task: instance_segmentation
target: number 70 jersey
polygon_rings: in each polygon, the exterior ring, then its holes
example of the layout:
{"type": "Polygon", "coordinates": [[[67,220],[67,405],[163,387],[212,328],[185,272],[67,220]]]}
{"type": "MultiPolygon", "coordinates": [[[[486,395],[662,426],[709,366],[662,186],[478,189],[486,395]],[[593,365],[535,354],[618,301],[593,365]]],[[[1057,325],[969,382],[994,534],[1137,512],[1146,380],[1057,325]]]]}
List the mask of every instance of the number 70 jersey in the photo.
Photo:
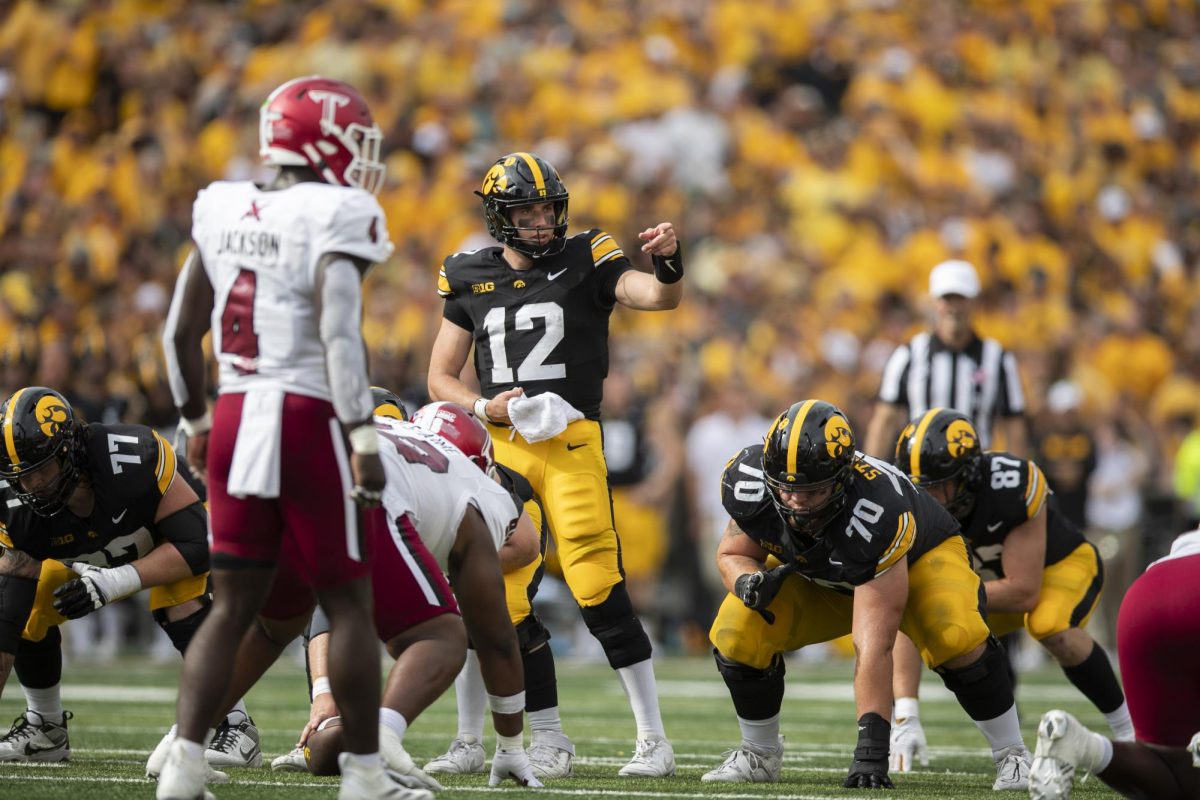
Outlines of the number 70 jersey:
{"type": "Polygon", "coordinates": [[[215,294],[212,320],[213,350],[219,365],[220,392],[245,391],[254,388],[275,388],[321,399],[330,399],[324,348],[319,333],[317,267],[323,255],[337,253],[375,263],[386,261],[392,250],[383,213],[374,197],[362,189],[306,181],[283,189],[267,191],[251,182],[217,181],[199,193],[194,205],[192,236],[215,294]]]}

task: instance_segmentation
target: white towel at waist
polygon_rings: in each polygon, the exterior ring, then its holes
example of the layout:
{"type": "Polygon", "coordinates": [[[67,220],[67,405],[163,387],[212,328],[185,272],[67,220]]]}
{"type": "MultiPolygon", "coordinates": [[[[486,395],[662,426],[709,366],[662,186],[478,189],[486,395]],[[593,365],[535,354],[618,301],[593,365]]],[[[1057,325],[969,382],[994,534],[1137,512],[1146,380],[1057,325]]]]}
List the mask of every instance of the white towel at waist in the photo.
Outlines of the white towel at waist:
{"type": "Polygon", "coordinates": [[[557,393],[547,392],[531,397],[522,395],[510,399],[508,403],[508,414],[515,429],[528,442],[532,444],[553,438],[563,432],[571,422],[584,419],[584,414],[576,409],[557,393]]]}
{"type": "Polygon", "coordinates": [[[242,498],[249,496],[277,498],[280,491],[280,468],[283,389],[254,389],[244,394],[241,417],[228,480],[227,492],[232,496],[242,498]]]}

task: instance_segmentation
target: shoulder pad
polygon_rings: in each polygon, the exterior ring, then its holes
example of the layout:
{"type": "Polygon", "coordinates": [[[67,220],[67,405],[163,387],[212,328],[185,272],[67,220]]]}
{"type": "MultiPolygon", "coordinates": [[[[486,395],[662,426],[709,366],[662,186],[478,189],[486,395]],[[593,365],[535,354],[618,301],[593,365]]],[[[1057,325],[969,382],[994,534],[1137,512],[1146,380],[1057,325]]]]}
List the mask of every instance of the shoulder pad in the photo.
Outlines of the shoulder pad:
{"type": "Polygon", "coordinates": [[[857,561],[876,561],[876,575],[881,573],[895,564],[908,553],[916,539],[917,524],[910,497],[902,492],[898,493],[892,481],[885,479],[871,479],[855,471],[852,488],[847,503],[848,515],[845,536],[847,553],[857,561]]]}
{"type": "Polygon", "coordinates": [[[736,519],[743,519],[757,515],[772,504],[767,494],[767,489],[762,470],[762,444],[744,448],[728,462],[722,475],[721,484],[722,502],[729,515],[736,519]]]}
{"type": "Polygon", "coordinates": [[[463,282],[462,274],[464,270],[481,263],[483,254],[492,248],[483,248],[475,250],[464,251],[451,254],[444,259],[439,270],[437,285],[437,294],[444,298],[454,297],[457,292],[456,287],[463,282]]]}
{"type": "Polygon", "coordinates": [[[591,252],[593,266],[597,268],[625,256],[623,251],[611,235],[599,229],[592,229],[584,234],[591,252]]]}
{"type": "Polygon", "coordinates": [[[394,249],[390,239],[384,212],[373,195],[364,190],[353,187],[329,187],[323,184],[313,184],[318,187],[340,189],[336,194],[326,192],[321,195],[334,203],[325,230],[320,234],[321,242],[317,248],[320,254],[335,252],[342,253],[374,263],[382,263],[389,258],[394,249]]]}
{"type": "Polygon", "coordinates": [[[176,476],[177,460],[173,447],[153,429],[140,425],[107,425],[93,424],[88,426],[88,455],[90,478],[97,483],[111,483],[122,497],[138,498],[149,492],[154,492],[160,497],[166,493],[176,476]]]}
{"type": "Polygon", "coordinates": [[[1006,452],[995,451],[984,454],[983,491],[991,493],[996,504],[1002,508],[1024,508],[1024,519],[1032,519],[1042,510],[1049,492],[1048,483],[1040,468],[1033,462],[1006,452]]]}

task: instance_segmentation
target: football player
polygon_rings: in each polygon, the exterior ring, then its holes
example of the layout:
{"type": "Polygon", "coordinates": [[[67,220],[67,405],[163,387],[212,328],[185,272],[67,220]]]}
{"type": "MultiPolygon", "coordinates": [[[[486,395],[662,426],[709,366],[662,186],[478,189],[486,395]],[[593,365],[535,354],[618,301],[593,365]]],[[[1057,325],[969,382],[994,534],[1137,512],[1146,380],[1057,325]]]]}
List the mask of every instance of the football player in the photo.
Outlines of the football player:
{"type": "MultiPolygon", "coordinates": [[[[534,774],[542,780],[570,777],[573,771],[574,746],[563,730],[558,705],[555,663],[549,643],[550,634],[531,607],[544,571],[544,558],[548,535],[544,512],[528,481],[511,469],[493,461],[493,444],[485,428],[463,407],[441,401],[425,405],[413,418],[414,423],[447,439],[486,472],[493,466],[492,476],[522,503],[538,537],[538,552],[528,564],[503,563],[508,614],[517,634],[524,671],[527,711],[531,729],[531,742],[527,752],[534,774]]],[[[458,732],[447,752],[425,765],[425,772],[457,774],[483,772],[486,758],[482,740],[487,695],[478,656],[471,645],[465,665],[455,682],[458,711],[458,732]]]]}
{"type": "Polygon", "coordinates": [[[379,152],[383,136],[361,94],[343,82],[310,75],[276,87],[260,108],[260,156],[278,171],[265,186],[249,181],[216,181],[200,192],[193,207],[192,249],[180,273],[163,335],[171,387],[191,453],[206,471],[212,521],[214,607],[185,660],[178,705],[178,735],[172,743],[158,785],[159,798],[203,796],[203,775],[197,756],[210,717],[231,681],[233,654],[262,609],[286,607],[305,622],[316,593],[333,626],[329,677],[341,704],[347,752],[342,754],[341,798],[404,796],[386,777],[378,753],[379,662],[370,613],[369,516],[359,512],[379,506],[384,480],[361,334],[361,278],[372,264],[387,260],[392,249],[383,212],[373,195],[385,175],[379,152]],[[212,412],[207,411],[203,339],[210,329],[219,372],[218,398],[212,412]],[[272,580],[284,560],[293,567],[298,583],[272,580]]]}
{"type": "MultiPolygon", "coordinates": [[[[169,442],[147,426],[82,424],[65,398],[53,389],[34,386],[17,390],[0,408],[3,444],[0,453],[0,601],[0,692],[14,664],[29,706],[0,741],[0,761],[65,761],[71,755],[66,721],[72,716],[62,708],[60,690],[62,663],[60,625],[149,587],[152,615],[182,654],[209,610],[207,514],[169,442]]],[[[228,766],[260,766],[258,734],[240,702],[222,724],[221,742],[236,745],[205,755],[228,766]]]]}
{"type": "MultiPolygon", "coordinates": [[[[983,577],[989,629],[998,637],[1023,628],[1057,660],[1065,675],[1105,716],[1117,740],[1133,739],[1133,726],[1122,690],[1106,653],[1083,628],[1097,607],[1103,586],[1103,566],[1097,550],[1061,512],[1040,468],[1034,462],[1000,451],[983,452],[974,425],[966,415],[952,409],[934,408],[913,419],[902,431],[895,448],[895,465],[943,506],[960,522],[977,571],[983,577]]],[[[922,664],[912,644],[901,637],[897,644],[894,683],[896,725],[892,729],[891,755],[893,768],[909,771],[915,758],[925,763],[925,736],[919,720],[918,691],[922,664]]]]}
{"type": "Polygon", "coordinates": [[[844,415],[828,402],[808,400],[794,404],[777,418],[762,444],[745,448],[728,463],[722,481],[723,502],[731,518],[716,557],[729,592],[710,631],[718,667],[733,700],[743,738],[722,764],[702,776],[703,781],[776,782],[780,778],[783,744],[779,731],[785,667],[782,653],[852,633],[857,659],[854,683],[859,736],[845,788],[889,788],[888,763],[893,645],[897,630],[906,631],[989,741],[999,770],[994,789],[1026,789],[1030,756],[1021,738],[1012,688],[1002,649],[984,623],[979,577],[973,571],[956,520],[891,465],[856,451],[854,434],[844,415]]]}
{"type": "Polygon", "coordinates": [[[1070,797],[1077,774],[1093,774],[1126,797],[1162,800],[1192,800],[1200,796],[1200,649],[1200,619],[1195,612],[1200,605],[1200,529],[1177,536],[1167,556],[1153,563],[1131,586],[1122,601],[1118,617],[1117,648],[1137,740],[1131,741],[1113,740],[1087,729],[1069,713],[1057,709],[1042,716],[1030,778],[1030,797],[1034,800],[1058,800],[1070,797]]]}
{"type": "Polygon", "coordinates": [[[568,585],[590,632],[597,638],[629,697],[637,729],[634,757],[618,773],[623,776],[659,777],[674,774],[674,755],[661,721],[649,639],[632,608],[620,561],[620,547],[613,520],[598,418],[603,381],[608,371],[608,320],[616,303],[638,311],[677,308],[682,295],[683,258],[673,225],[665,221],[641,232],[642,250],[653,258],[653,274],[636,271],[612,235],[595,229],[567,237],[569,193],[553,166],[535,154],[520,152],[501,157],[485,175],[480,192],[487,228],[501,245],[449,256],[442,265],[437,290],[445,300],[442,323],[431,353],[428,384],[431,399],[450,401],[471,409],[492,430],[497,459],[527,478],[542,501],[568,585]],[[582,417],[551,438],[531,443],[510,431],[509,401],[554,392],[582,417]],[[472,348],[481,394],[459,379],[472,348]]]}

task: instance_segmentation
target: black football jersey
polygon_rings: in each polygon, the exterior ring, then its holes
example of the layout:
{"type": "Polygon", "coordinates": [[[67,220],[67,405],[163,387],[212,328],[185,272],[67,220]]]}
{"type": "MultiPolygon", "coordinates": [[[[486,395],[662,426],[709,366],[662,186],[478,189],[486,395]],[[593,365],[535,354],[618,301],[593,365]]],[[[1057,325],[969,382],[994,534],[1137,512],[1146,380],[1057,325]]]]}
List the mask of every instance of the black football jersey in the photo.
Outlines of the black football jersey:
{"type": "Polygon", "coordinates": [[[1045,507],[1047,515],[1045,565],[1056,564],[1085,542],[1084,534],[1057,509],[1057,503],[1040,468],[1035,463],[1005,452],[996,451],[983,453],[981,483],[972,512],[963,525],[964,534],[972,551],[976,569],[986,580],[1004,577],[1001,561],[1004,540],[1009,532],[1031,519],[1045,507]]]}
{"type": "Polygon", "coordinates": [[[54,559],[66,562],[84,562],[100,567],[117,567],[144,557],[163,539],[154,522],[161,499],[179,472],[176,454],[170,444],[151,428],[139,425],[106,425],[93,423],[86,427],[87,473],[96,500],[90,517],[83,519],[65,509],[50,517],[39,516],[17,498],[6,481],[0,481],[0,541],[36,559],[54,559]]]}
{"type": "Polygon", "coordinates": [[[904,474],[886,462],[858,453],[844,508],[826,527],[823,536],[807,549],[800,549],[771,498],[761,470],[762,444],[745,448],[727,464],[722,480],[722,501],[731,518],[752,540],[784,562],[797,562],[797,573],[823,586],[851,594],[854,587],[874,579],[905,557],[911,563],[959,531],[958,522],[926,492],[918,490],[904,474]]]}
{"type": "Polygon", "coordinates": [[[561,253],[538,260],[526,271],[513,270],[503,258],[503,249],[498,246],[449,256],[442,265],[437,290],[444,299],[444,318],[473,333],[475,369],[486,397],[521,385],[529,396],[555,391],[589,419],[599,420],[603,381],[608,371],[609,318],[614,307],[617,279],[633,267],[611,235],[595,229],[568,238],[561,253]]]}

